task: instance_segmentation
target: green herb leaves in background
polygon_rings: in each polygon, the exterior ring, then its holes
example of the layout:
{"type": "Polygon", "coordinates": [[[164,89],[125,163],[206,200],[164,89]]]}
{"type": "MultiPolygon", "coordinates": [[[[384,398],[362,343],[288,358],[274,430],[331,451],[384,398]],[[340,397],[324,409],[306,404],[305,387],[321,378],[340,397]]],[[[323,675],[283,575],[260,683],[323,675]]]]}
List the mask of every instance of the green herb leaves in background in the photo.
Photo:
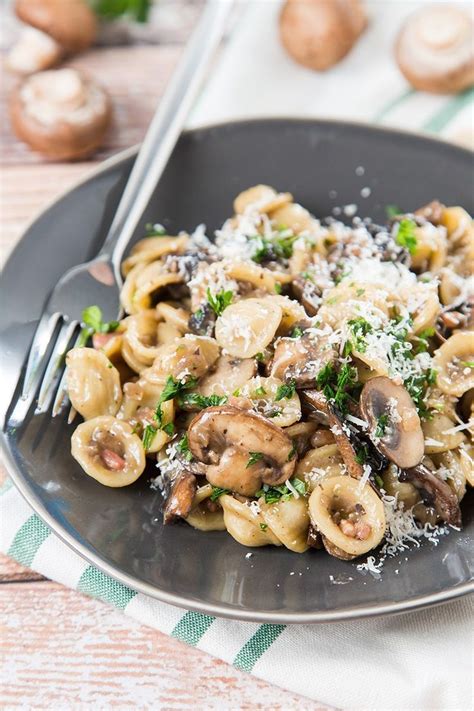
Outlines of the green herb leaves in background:
{"type": "Polygon", "coordinates": [[[91,337],[96,333],[107,333],[115,331],[119,325],[119,321],[102,322],[102,310],[96,305],[92,305],[83,310],[82,315],[82,328],[77,346],[82,347],[86,345],[90,337],[91,337]]]}
{"type": "Polygon", "coordinates": [[[141,23],[147,22],[152,2],[152,0],[89,0],[89,3],[96,14],[106,20],[115,20],[124,16],[141,23]]]}

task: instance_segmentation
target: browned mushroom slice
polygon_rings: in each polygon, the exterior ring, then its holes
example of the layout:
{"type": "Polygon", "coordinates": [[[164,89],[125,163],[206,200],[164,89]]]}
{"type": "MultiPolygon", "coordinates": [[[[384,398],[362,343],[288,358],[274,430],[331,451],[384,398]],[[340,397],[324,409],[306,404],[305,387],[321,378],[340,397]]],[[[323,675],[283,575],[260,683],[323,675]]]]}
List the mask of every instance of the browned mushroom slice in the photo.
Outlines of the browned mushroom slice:
{"type": "Polygon", "coordinates": [[[191,510],[193,501],[197,488],[196,477],[188,471],[182,471],[176,478],[172,484],[170,492],[165,502],[163,509],[163,519],[165,525],[175,521],[177,517],[186,518],[191,510]]]}
{"type": "Polygon", "coordinates": [[[316,284],[300,275],[293,280],[292,285],[294,294],[301,303],[309,316],[313,316],[317,314],[322,301],[321,296],[323,290],[316,284]]]}
{"type": "Polygon", "coordinates": [[[399,481],[409,481],[417,488],[424,502],[434,508],[441,519],[452,526],[461,527],[462,525],[461,513],[457,496],[448,483],[440,479],[421,463],[416,466],[408,469],[400,473],[399,481]]]}
{"type": "Polygon", "coordinates": [[[346,432],[340,420],[334,412],[323,393],[315,390],[307,390],[301,393],[303,403],[305,403],[317,413],[318,413],[323,423],[328,425],[338,446],[348,472],[353,478],[361,478],[364,471],[362,465],[356,461],[356,453],[346,432]]]}
{"type": "Polygon", "coordinates": [[[190,451],[197,460],[207,465],[206,476],[211,484],[234,491],[245,496],[252,496],[261,488],[262,482],[272,485],[281,484],[292,476],[297,460],[293,456],[293,445],[291,440],[279,427],[255,412],[227,405],[225,406],[207,408],[193,418],[188,429],[188,442],[190,451]]]}
{"type": "Polygon", "coordinates": [[[419,417],[413,401],[408,392],[403,386],[395,384],[387,377],[379,376],[371,379],[364,385],[360,398],[360,406],[363,417],[368,423],[368,434],[377,449],[391,461],[403,469],[414,467],[421,461],[424,453],[424,438],[419,417]]]}
{"type": "Polygon", "coordinates": [[[308,529],[307,540],[307,545],[312,548],[319,549],[323,548],[323,544],[322,537],[316,527],[311,523],[308,529]]]}
{"type": "Polygon", "coordinates": [[[337,558],[341,560],[353,560],[358,556],[346,552],[332,543],[327,537],[321,536],[322,545],[326,551],[330,555],[337,558]]]}
{"type": "Polygon", "coordinates": [[[278,341],[276,346],[273,360],[271,366],[270,375],[287,381],[294,380],[298,389],[314,387],[315,379],[320,371],[329,363],[333,363],[337,354],[325,335],[316,338],[312,333],[305,333],[301,338],[283,338],[278,341]]]}

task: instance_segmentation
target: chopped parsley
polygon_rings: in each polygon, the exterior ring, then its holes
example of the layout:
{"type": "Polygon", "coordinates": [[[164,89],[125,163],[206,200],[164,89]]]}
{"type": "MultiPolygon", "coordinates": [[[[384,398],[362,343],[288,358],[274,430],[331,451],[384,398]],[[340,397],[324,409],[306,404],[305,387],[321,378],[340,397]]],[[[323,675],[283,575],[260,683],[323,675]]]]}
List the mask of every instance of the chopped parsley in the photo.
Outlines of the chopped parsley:
{"type": "Polygon", "coordinates": [[[328,401],[333,402],[343,415],[347,409],[348,400],[353,399],[360,386],[357,382],[357,368],[344,363],[338,372],[333,364],[329,363],[321,369],[316,378],[316,385],[323,393],[328,401]]]}
{"type": "Polygon", "coordinates": [[[265,523],[260,523],[259,525],[261,530],[264,531],[266,531],[268,527],[269,526],[265,523]]]}
{"type": "Polygon", "coordinates": [[[423,373],[409,376],[404,382],[405,387],[413,401],[420,417],[424,419],[430,419],[432,416],[429,409],[425,405],[424,400],[428,387],[436,383],[437,371],[431,368],[423,373]]]}
{"type": "Polygon", "coordinates": [[[298,236],[294,234],[292,230],[286,229],[278,231],[273,237],[268,238],[257,235],[251,238],[255,241],[255,250],[251,258],[255,262],[260,263],[278,258],[283,259],[289,259],[293,253],[293,245],[298,236]]]}
{"type": "Polygon", "coordinates": [[[183,456],[187,461],[192,461],[193,456],[189,448],[188,439],[187,434],[184,434],[177,444],[176,447],[177,449],[183,456]]]}
{"type": "Polygon", "coordinates": [[[275,397],[275,401],[279,401],[283,399],[289,399],[293,397],[295,393],[296,389],[296,384],[294,380],[292,380],[288,383],[284,383],[278,387],[275,397]]]}
{"type": "MultiPolygon", "coordinates": [[[[282,501],[288,501],[293,495],[293,491],[285,484],[273,487],[265,483],[262,488],[256,492],[256,497],[264,497],[265,503],[270,504],[282,501]]],[[[288,481],[293,489],[302,496],[306,496],[306,483],[296,477],[288,481]]]]}
{"type": "Polygon", "coordinates": [[[213,486],[212,487],[212,492],[209,497],[211,501],[215,502],[222,495],[230,493],[229,489],[213,486]]]}
{"type": "Polygon", "coordinates": [[[367,444],[364,444],[359,447],[356,450],[355,458],[356,462],[362,465],[367,461],[369,455],[368,448],[367,444]]]}
{"type": "Polygon", "coordinates": [[[391,219],[402,213],[402,211],[397,205],[393,204],[388,204],[385,209],[386,213],[388,219],[391,219]]]}
{"type": "Polygon", "coordinates": [[[281,294],[282,292],[282,287],[281,283],[277,282],[276,282],[274,286],[274,290],[276,294],[281,294]]]}
{"type": "Polygon", "coordinates": [[[144,449],[149,449],[155,435],[160,428],[170,436],[174,433],[174,425],[172,431],[169,425],[173,423],[163,424],[163,419],[162,404],[173,399],[184,390],[193,387],[197,382],[196,378],[191,377],[187,380],[177,381],[172,376],[168,376],[154,413],[153,418],[156,424],[150,424],[145,427],[142,438],[144,449]]]}
{"type": "Polygon", "coordinates": [[[264,362],[265,358],[264,354],[262,352],[258,352],[255,356],[256,360],[259,362],[264,362]]]}
{"type": "Polygon", "coordinates": [[[169,422],[161,427],[161,428],[168,436],[172,437],[174,434],[175,429],[174,424],[173,422],[169,422]]]}
{"type": "Polygon", "coordinates": [[[143,23],[147,22],[152,2],[152,0],[92,0],[91,4],[93,9],[96,14],[102,17],[106,20],[113,20],[121,17],[126,16],[138,22],[143,23]]]}
{"type": "Polygon", "coordinates": [[[303,330],[301,327],[297,326],[295,326],[288,336],[291,338],[298,338],[302,336],[303,334],[303,330]]]}
{"type": "Polygon", "coordinates": [[[429,338],[435,335],[435,327],[431,327],[425,329],[415,336],[416,342],[414,353],[417,354],[428,351],[429,343],[429,338]]]}
{"type": "Polygon", "coordinates": [[[254,393],[259,396],[263,396],[267,394],[267,392],[263,386],[259,386],[259,387],[255,389],[254,393]]]}
{"type": "Polygon", "coordinates": [[[85,346],[91,336],[92,337],[95,333],[109,333],[115,331],[119,325],[118,321],[103,322],[102,317],[102,312],[98,305],[92,305],[83,310],[82,315],[82,327],[77,346],[81,347],[85,346]]]}
{"type": "Polygon", "coordinates": [[[294,443],[293,441],[292,446],[288,455],[287,461],[290,461],[296,456],[297,452],[297,448],[295,442],[294,443]]]}
{"type": "Polygon", "coordinates": [[[460,361],[460,365],[467,368],[474,369],[474,361],[460,361]]]}
{"type": "Polygon", "coordinates": [[[218,395],[214,394],[209,396],[204,396],[195,392],[187,392],[179,395],[178,398],[180,406],[186,406],[197,407],[200,409],[204,409],[210,407],[223,405],[228,402],[228,397],[224,395],[218,395]]]}
{"type": "Polygon", "coordinates": [[[350,334],[348,339],[344,345],[343,354],[345,358],[354,351],[361,353],[365,352],[367,348],[366,335],[374,331],[371,325],[367,320],[362,317],[359,317],[354,319],[349,320],[347,325],[350,334]]]}
{"type": "Polygon", "coordinates": [[[219,317],[223,312],[230,304],[232,302],[233,294],[232,290],[221,290],[213,296],[209,288],[207,290],[207,297],[209,305],[215,313],[219,317]]]}
{"type": "Polygon", "coordinates": [[[378,417],[376,429],[374,435],[377,439],[381,439],[385,434],[388,425],[389,419],[388,414],[383,414],[378,417]]]}
{"type": "Polygon", "coordinates": [[[395,239],[396,243],[405,248],[412,254],[416,251],[417,246],[416,227],[415,220],[404,218],[398,224],[398,230],[395,239]]]}
{"type": "Polygon", "coordinates": [[[156,223],[155,224],[151,223],[147,223],[145,227],[146,237],[166,236],[167,232],[163,225],[156,223]]]}
{"type": "Polygon", "coordinates": [[[254,452],[250,451],[249,453],[249,457],[248,461],[246,465],[246,469],[250,467],[259,461],[263,458],[263,454],[260,452],[254,452]]]}

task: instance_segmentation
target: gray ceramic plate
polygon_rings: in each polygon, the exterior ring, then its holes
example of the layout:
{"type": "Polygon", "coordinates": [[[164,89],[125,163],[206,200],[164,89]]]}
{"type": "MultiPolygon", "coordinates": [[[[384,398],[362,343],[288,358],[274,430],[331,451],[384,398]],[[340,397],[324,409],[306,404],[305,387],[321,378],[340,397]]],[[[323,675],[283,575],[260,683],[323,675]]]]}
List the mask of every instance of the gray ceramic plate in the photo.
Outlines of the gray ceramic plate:
{"type": "MultiPolygon", "coordinates": [[[[463,501],[464,530],[442,537],[437,548],[429,543],[386,562],[381,580],[359,573],[354,563],[340,561],[316,550],[299,556],[281,548],[253,549],[252,554],[224,533],[200,533],[184,524],[161,526],[160,495],[149,488],[146,474],[132,487],[108,490],[85,475],[70,456],[70,434],[65,419],[31,415],[22,430],[7,433],[4,439],[10,471],[17,486],[35,510],[65,542],[96,566],[129,586],[164,601],[209,614],[271,622],[315,622],[402,611],[459,597],[473,589],[473,532],[472,494],[463,501]]],[[[204,222],[213,230],[230,214],[233,197],[242,189],[261,181],[291,192],[318,216],[327,216],[335,205],[357,203],[362,214],[383,219],[386,205],[394,203],[409,211],[437,197],[448,204],[460,204],[473,213],[472,157],[467,151],[421,137],[343,123],[288,120],[264,120],[215,126],[183,134],[142,222],[162,221],[172,233],[204,222]],[[364,186],[372,189],[369,198],[360,197],[364,186]],[[360,177],[357,167],[364,166],[365,174],[360,177]]],[[[1,285],[0,343],[3,368],[2,399],[8,402],[16,383],[45,297],[65,269],[92,256],[98,249],[136,153],[131,151],[109,162],[50,207],[31,225],[6,266],[1,285]]]]}

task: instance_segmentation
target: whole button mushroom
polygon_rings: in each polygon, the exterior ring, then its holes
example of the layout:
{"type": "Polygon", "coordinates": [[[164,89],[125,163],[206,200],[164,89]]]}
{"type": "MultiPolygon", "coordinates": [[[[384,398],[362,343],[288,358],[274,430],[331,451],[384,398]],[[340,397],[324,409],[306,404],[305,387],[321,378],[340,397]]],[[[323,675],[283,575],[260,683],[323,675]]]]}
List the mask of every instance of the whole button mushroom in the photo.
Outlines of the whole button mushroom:
{"type": "Polygon", "coordinates": [[[362,3],[358,0],[287,0],[281,12],[279,24],[281,41],[288,53],[299,63],[313,70],[324,71],[337,63],[348,54],[367,24],[367,18],[362,3]]]}
{"type": "Polygon", "coordinates": [[[90,154],[101,144],[111,120],[111,107],[107,92],[73,68],[41,72],[27,78],[14,91],[10,100],[10,113],[13,129],[18,137],[34,149],[53,159],[64,160],[81,158],[90,154]]]}
{"type": "Polygon", "coordinates": [[[435,93],[457,93],[474,85],[474,24],[470,16],[459,7],[443,3],[422,8],[407,18],[398,35],[395,46],[395,55],[400,70],[411,85],[419,90],[435,93]]]}
{"type": "Polygon", "coordinates": [[[97,21],[94,13],[85,0],[16,0],[14,7],[17,16],[26,26],[7,58],[7,66],[15,72],[27,74],[46,69],[54,65],[65,55],[73,54],[87,49],[95,40],[97,33],[97,21]]]}

